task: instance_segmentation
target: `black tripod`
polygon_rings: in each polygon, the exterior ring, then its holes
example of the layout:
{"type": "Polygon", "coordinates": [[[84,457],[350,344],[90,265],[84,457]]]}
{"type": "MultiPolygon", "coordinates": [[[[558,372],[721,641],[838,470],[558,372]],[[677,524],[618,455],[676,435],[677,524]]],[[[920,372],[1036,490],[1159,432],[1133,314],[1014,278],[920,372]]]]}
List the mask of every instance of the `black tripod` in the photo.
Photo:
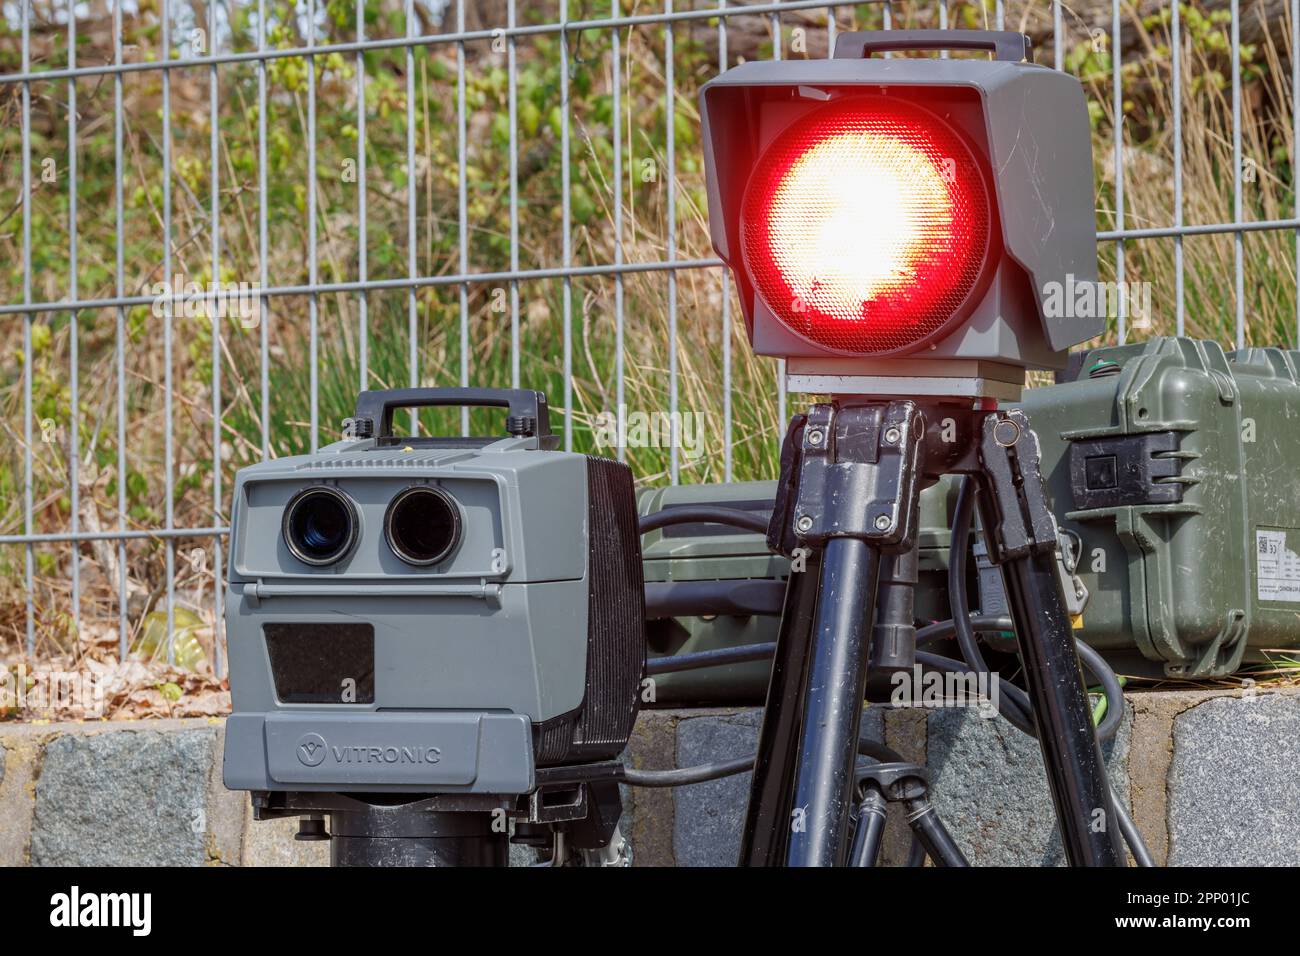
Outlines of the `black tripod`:
{"type": "Polygon", "coordinates": [[[861,713],[869,673],[911,668],[916,655],[912,613],[918,498],[921,488],[945,474],[965,474],[975,479],[990,558],[1002,568],[1035,721],[1067,859],[1074,866],[1124,865],[1123,848],[1055,562],[1056,526],[1044,494],[1037,439],[1022,412],[943,402],[846,398],[818,405],[792,420],[782,451],[780,486],[768,534],[772,549],[800,559],[788,583],[742,840],[740,865],[839,866],[849,861],[850,812],[860,776],[855,770],[861,713]]]}

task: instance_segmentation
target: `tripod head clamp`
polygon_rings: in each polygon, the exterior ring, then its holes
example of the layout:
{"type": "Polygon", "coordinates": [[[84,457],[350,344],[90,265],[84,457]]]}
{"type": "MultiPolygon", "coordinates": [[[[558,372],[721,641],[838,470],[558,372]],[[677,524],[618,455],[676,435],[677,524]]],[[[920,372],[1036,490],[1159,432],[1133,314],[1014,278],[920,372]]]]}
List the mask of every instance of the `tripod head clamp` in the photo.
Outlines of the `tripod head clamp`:
{"type": "Polygon", "coordinates": [[[790,557],[797,547],[820,547],[833,537],[860,538],[888,551],[910,550],[916,534],[920,472],[918,468],[926,424],[915,402],[905,401],[818,404],[793,420],[782,448],[782,476],[768,533],[769,548],[790,557]]]}
{"type": "Polygon", "coordinates": [[[1033,553],[1054,553],[1059,546],[1057,527],[1041,478],[1039,441],[1022,409],[931,412],[911,400],[843,401],[815,405],[792,420],[781,450],[781,477],[766,540],[771,550],[789,557],[800,547],[821,548],[832,537],[857,537],[890,552],[908,551],[915,540],[918,488],[929,474],[942,471],[975,475],[984,493],[984,514],[992,558],[997,564],[1033,553]],[[938,421],[961,419],[954,430],[960,439],[955,449],[934,438],[938,421]]]}
{"type": "Polygon", "coordinates": [[[1059,546],[1057,524],[1046,495],[1042,477],[1039,440],[1022,409],[1011,409],[988,415],[984,419],[977,453],[985,480],[986,518],[993,518],[985,525],[991,553],[997,563],[1037,553],[1055,553],[1059,546]]]}

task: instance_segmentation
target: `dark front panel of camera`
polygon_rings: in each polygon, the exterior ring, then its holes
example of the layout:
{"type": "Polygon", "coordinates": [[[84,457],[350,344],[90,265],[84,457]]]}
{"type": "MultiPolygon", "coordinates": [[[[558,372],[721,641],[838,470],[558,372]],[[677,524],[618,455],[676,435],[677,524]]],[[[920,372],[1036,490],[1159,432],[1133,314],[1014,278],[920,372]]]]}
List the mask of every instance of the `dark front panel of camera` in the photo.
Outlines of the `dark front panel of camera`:
{"type": "Polygon", "coordinates": [[[283,703],[338,704],[372,704],[375,700],[375,661],[374,628],[371,624],[349,623],[280,623],[267,622],[263,627],[277,697],[283,703]]]}

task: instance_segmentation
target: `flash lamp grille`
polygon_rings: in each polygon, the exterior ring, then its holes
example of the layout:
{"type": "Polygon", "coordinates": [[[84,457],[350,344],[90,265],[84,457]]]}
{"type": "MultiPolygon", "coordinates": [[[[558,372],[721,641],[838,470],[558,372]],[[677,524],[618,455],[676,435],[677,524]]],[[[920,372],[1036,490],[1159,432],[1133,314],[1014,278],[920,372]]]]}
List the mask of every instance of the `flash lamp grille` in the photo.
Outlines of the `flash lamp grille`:
{"type": "Polygon", "coordinates": [[[896,352],[914,348],[935,337],[958,316],[980,283],[989,255],[992,216],[985,172],[962,135],[934,114],[915,104],[879,97],[857,97],[828,105],[799,120],[778,135],[757,161],[743,197],[740,226],[744,265],[760,297],[783,324],[812,343],[849,354],[896,352]]]}

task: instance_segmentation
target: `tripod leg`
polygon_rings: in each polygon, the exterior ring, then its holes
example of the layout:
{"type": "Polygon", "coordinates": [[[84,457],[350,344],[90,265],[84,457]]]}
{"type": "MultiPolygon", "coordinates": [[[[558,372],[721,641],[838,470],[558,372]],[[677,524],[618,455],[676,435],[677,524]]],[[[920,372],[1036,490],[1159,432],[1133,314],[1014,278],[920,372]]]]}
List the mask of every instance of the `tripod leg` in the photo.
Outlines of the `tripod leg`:
{"type": "Polygon", "coordinates": [[[908,822],[921,844],[936,866],[951,867],[968,867],[969,863],[953,840],[927,798],[917,798],[905,801],[905,806],[908,812],[908,822]]]}
{"type": "Polygon", "coordinates": [[[797,544],[820,554],[817,587],[803,586],[801,600],[815,599],[813,615],[795,621],[789,597],[783,618],[777,665],[770,685],[759,759],[769,763],[755,774],[741,860],[752,865],[837,866],[844,863],[866,677],[871,619],[880,567],[880,547],[910,547],[917,514],[919,479],[917,463],[925,422],[913,402],[866,402],[819,404],[792,421],[782,452],[781,480],[767,538],[772,549],[792,556],[797,544]],[[763,824],[780,826],[780,833],[762,834],[763,824]]]}
{"type": "Polygon", "coordinates": [[[787,839],[790,828],[790,803],[797,757],[806,671],[808,643],[819,584],[819,560],[811,554],[804,570],[790,575],[768,690],[741,842],[739,866],[780,866],[784,864],[787,839]]]}
{"type": "Polygon", "coordinates": [[[1067,858],[1072,866],[1124,866],[1124,856],[1119,841],[1118,819],[1114,814],[1107,774],[1096,734],[1059,580],[1050,555],[1034,554],[1005,563],[1004,577],[1017,631],[1027,687],[1067,858]]]}
{"type": "Polygon", "coordinates": [[[825,545],[814,628],[792,811],[798,817],[792,821],[786,863],[790,866],[840,866],[845,861],[846,834],[866,678],[870,620],[879,569],[879,550],[860,538],[833,537],[825,545]]]}
{"type": "Polygon", "coordinates": [[[985,416],[979,456],[983,481],[980,510],[992,554],[1001,565],[1025,672],[1025,680],[1067,859],[1072,866],[1124,866],[1125,861],[1108,781],[1055,563],[1056,524],[1048,505],[1041,474],[1038,440],[1022,411],[1010,410],[985,416]]]}
{"type": "Polygon", "coordinates": [[[876,786],[868,784],[865,795],[858,807],[857,827],[849,857],[849,865],[855,867],[874,867],[878,859],[886,822],[886,799],[876,786]]]}

